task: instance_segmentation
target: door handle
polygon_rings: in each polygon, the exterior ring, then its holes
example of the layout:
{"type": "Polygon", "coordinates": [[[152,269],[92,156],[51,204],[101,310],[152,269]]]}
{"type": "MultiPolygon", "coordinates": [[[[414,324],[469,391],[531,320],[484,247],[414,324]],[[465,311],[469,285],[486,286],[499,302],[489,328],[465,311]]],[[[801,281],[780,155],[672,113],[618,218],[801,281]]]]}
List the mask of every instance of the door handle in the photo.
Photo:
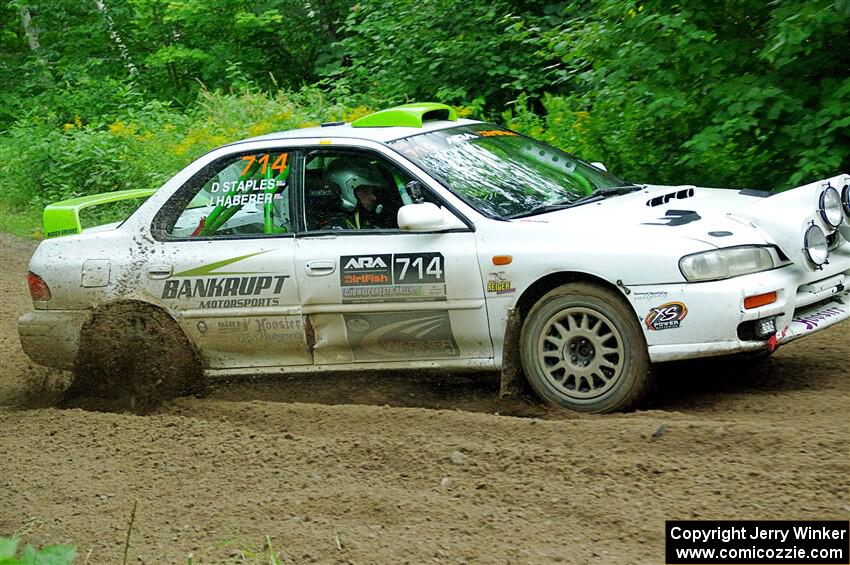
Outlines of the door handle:
{"type": "Polygon", "coordinates": [[[315,261],[310,261],[305,264],[305,271],[310,276],[320,276],[332,274],[335,270],[335,260],[313,260],[315,261]]]}
{"type": "Polygon", "coordinates": [[[148,277],[152,279],[162,279],[167,278],[171,276],[173,272],[173,267],[170,265],[150,265],[147,269],[148,277]]]}

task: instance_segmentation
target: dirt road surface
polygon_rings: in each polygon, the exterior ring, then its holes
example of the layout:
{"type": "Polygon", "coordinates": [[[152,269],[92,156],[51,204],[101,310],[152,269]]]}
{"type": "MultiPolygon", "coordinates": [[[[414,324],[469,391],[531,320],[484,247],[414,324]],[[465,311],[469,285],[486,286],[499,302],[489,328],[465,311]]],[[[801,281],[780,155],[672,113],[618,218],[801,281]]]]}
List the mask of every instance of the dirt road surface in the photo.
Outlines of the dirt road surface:
{"type": "Polygon", "coordinates": [[[156,415],[142,416],[55,408],[56,396],[68,382],[68,375],[32,365],[21,351],[14,323],[30,306],[24,275],[34,244],[0,234],[2,259],[0,317],[0,536],[25,528],[25,540],[35,544],[72,543],[78,547],[78,563],[121,563],[131,508],[138,502],[129,551],[130,563],[185,563],[191,553],[195,563],[262,563],[260,554],[269,540],[283,562],[362,563],[663,563],[664,519],[848,519],[850,512],[850,326],[846,323],[805,341],[789,345],[756,370],[705,363],[667,369],[648,409],[628,414],[564,417],[522,400],[500,405],[496,377],[409,376],[281,378],[217,385],[206,398],[180,398],[165,404],[156,415]],[[667,432],[652,438],[663,423],[667,432]]]}

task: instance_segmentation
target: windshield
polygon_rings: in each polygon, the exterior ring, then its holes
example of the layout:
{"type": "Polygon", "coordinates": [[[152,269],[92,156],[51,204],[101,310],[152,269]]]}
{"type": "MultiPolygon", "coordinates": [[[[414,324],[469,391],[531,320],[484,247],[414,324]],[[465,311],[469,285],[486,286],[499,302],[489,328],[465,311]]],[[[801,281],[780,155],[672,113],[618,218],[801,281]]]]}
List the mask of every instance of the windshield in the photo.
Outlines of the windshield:
{"type": "Polygon", "coordinates": [[[546,211],[549,206],[569,205],[597,189],[623,186],[628,184],[577,159],[553,147],[491,124],[474,124],[416,135],[391,142],[391,146],[445,184],[456,194],[481,212],[492,217],[505,218],[546,211]]]}

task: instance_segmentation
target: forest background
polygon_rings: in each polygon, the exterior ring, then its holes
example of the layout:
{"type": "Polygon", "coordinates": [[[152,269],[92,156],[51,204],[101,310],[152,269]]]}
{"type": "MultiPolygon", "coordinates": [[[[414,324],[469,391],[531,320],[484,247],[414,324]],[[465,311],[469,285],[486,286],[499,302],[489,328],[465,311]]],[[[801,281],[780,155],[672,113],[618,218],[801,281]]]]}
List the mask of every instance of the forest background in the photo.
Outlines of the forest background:
{"type": "Polygon", "coordinates": [[[207,149],[241,138],[342,119],[349,120],[390,105],[413,101],[438,101],[454,105],[462,116],[492,120],[546,141],[591,161],[603,161],[613,173],[635,182],[783,189],[850,169],[850,0],[773,1],[733,0],[675,2],[616,0],[541,2],[525,0],[0,0],[0,227],[36,236],[42,206],[52,201],[111,190],[156,187],[207,149]]]}

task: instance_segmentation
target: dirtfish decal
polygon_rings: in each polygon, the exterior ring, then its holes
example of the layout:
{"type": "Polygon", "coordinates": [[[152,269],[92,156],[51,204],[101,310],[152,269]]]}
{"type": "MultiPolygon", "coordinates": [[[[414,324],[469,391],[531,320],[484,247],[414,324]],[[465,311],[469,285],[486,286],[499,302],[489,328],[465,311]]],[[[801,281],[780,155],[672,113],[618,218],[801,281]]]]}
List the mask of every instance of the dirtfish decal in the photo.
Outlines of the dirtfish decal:
{"type": "Polygon", "coordinates": [[[381,301],[430,300],[446,300],[445,280],[445,261],[443,255],[437,252],[415,253],[348,255],[340,256],[340,284],[343,303],[381,301]]]}

